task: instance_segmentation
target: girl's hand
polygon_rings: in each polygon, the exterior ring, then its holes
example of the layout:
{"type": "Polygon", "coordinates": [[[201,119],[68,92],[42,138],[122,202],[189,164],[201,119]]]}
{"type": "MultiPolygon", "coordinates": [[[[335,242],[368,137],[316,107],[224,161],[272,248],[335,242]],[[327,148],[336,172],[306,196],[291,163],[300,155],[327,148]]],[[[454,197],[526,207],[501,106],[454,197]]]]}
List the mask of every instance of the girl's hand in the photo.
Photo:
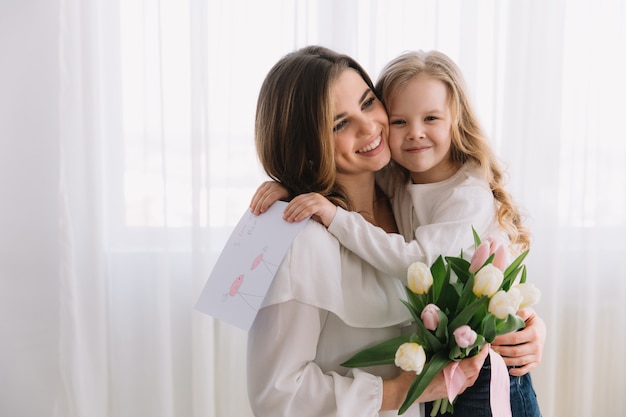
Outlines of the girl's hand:
{"type": "Polygon", "coordinates": [[[328,227],[332,221],[337,211],[337,207],[327,199],[318,193],[307,193],[295,197],[287,206],[282,217],[289,222],[296,222],[301,221],[310,216],[317,221],[328,227]]]}
{"type": "Polygon", "coordinates": [[[503,335],[496,337],[492,344],[492,348],[502,356],[507,366],[514,366],[509,371],[510,375],[515,376],[522,376],[534,369],[541,363],[543,347],[544,346],[547,332],[545,323],[536,313],[531,307],[518,311],[518,315],[526,322],[526,327],[519,331],[503,335]]]}
{"type": "Polygon", "coordinates": [[[263,213],[275,202],[281,200],[287,200],[289,196],[287,189],[277,182],[273,181],[266,181],[259,186],[253,196],[249,206],[253,215],[259,215],[263,213]]]}

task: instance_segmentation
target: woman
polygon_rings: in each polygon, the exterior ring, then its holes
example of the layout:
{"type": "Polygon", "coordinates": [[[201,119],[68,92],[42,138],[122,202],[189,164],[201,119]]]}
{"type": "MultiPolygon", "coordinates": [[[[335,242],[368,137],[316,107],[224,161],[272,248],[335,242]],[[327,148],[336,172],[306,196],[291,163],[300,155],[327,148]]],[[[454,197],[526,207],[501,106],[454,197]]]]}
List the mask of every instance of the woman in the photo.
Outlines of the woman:
{"type": "MultiPolygon", "coordinates": [[[[343,247],[318,223],[310,221],[296,239],[282,262],[248,335],[248,393],[255,416],[395,416],[413,380],[414,373],[400,373],[393,364],[352,371],[339,365],[364,348],[400,335],[411,319],[405,307],[397,300],[403,296],[403,287],[399,281],[386,276],[343,247]]],[[[256,119],[256,144],[260,160],[268,175],[285,186],[292,195],[310,192],[322,193],[342,207],[359,212],[372,223],[390,232],[398,232],[387,197],[375,185],[374,174],[390,161],[387,115],[365,71],[353,59],[321,47],[307,47],[283,57],[269,72],[260,90],[256,119]]],[[[484,349],[478,356],[460,362],[466,377],[464,388],[474,383],[488,350],[484,349]]],[[[445,382],[439,374],[419,400],[423,402],[445,397],[445,382]]],[[[416,403],[403,415],[420,416],[420,406],[416,403]]]]}

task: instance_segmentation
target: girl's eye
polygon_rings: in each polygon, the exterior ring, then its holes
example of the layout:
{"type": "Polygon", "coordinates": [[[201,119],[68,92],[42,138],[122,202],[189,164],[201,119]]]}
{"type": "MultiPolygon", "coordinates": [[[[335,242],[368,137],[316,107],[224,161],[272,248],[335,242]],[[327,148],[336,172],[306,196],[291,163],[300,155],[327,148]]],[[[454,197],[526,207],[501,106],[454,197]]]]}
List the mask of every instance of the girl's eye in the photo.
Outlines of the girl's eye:
{"type": "Polygon", "coordinates": [[[333,127],[333,132],[336,133],[341,130],[346,126],[347,122],[346,120],[342,120],[333,127]]]}
{"type": "Polygon", "coordinates": [[[437,120],[437,117],[433,116],[428,116],[424,119],[427,121],[432,121],[437,120]]]}
{"type": "Polygon", "coordinates": [[[393,125],[402,125],[406,123],[404,120],[400,119],[397,119],[390,121],[390,124],[393,125]]]}

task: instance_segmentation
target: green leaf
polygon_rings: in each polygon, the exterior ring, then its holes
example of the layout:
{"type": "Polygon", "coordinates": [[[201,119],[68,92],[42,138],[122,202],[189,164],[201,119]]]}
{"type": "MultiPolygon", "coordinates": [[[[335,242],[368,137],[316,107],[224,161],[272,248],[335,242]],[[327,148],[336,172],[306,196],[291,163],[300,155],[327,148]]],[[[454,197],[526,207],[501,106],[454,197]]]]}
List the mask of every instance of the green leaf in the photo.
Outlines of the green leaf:
{"type": "Polygon", "coordinates": [[[482,322],[481,327],[481,333],[485,338],[487,342],[491,343],[495,339],[496,335],[496,317],[491,314],[492,313],[487,313],[482,322]]]}
{"type": "Polygon", "coordinates": [[[472,329],[480,329],[481,324],[483,319],[488,312],[488,301],[487,301],[478,308],[474,313],[472,317],[468,323],[472,329]]]}
{"type": "Polygon", "coordinates": [[[461,283],[466,283],[470,275],[469,271],[470,262],[462,258],[458,257],[446,257],[446,262],[447,260],[449,266],[456,275],[461,283]]]}
{"type": "Polygon", "coordinates": [[[415,321],[420,320],[420,313],[414,305],[404,300],[400,300],[407,308],[415,321]]]}
{"type": "Polygon", "coordinates": [[[522,278],[525,282],[526,278],[526,272],[525,274],[526,267],[522,263],[529,252],[529,250],[526,250],[515,259],[504,272],[504,277],[502,286],[501,286],[503,290],[508,291],[513,284],[520,271],[522,271],[522,278]]]}
{"type": "Polygon", "coordinates": [[[455,311],[458,304],[460,291],[462,290],[462,284],[457,282],[458,283],[450,283],[448,282],[443,288],[437,304],[440,308],[448,314],[455,311]]]}
{"type": "Polygon", "coordinates": [[[397,337],[363,350],[354,355],[349,359],[341,364],[341,366],[353,368],[356,367],[362,367],[378,365],[393,364],[395,360],[395,355],[398,347],[404,343],[409,342],[411,335],[409,334],[397,337]]]}
{"type": "Polygon", "coordinates": [[[525,265],[523,265],[522,274],[522,276],[520,280],[520,284],[522,284],[526,282],[527,274],[527,269],[525,265]]]}
{"type": "Polygon", "coordinates": [[[447,365],[452,362],[445,354],[438,352],[432,358],[425,366],[421,373],[416,377],[409,389],[405,400],[399,410],[399,414],[402,414],[416,401],[436,375],[447,365]]]}
{"type": "Polygon", "coordinates": [[[423,296],[421,296],[416,294],[407,287],[409,286],[405,286],[407,297],[408,302],[411,304],[412,308],[415,308],[418,313],[422,311],[427,303],[423,300],[423,296]]]}
{"type": "Polygon", "coordinates": [[[433,302],[437,302],[439,298],[442,288],[446,281],[446,276],[448,273],[444,261],[443,257],[440,255],[436,260],[431,267],[431,273],[434,279],[433,284],[431,288],[433,302]]]}
{"type": "Polygon", "coordinates": [[[459,311],[465,308],[471,301],[477,299],[473,291],[474,280],[475,278],[472,273],[469,278],[464,287],[457,306],[457,310],[459,311]]]}
{"type": "Polygon", "coordinates": [[[468,323],[476,311],[483,305],[487,303],[489,299],[486,297],[482,297],[477,299],[471,303],[466,307],[455,317],[450,322],[448,327],[449,333],[453,333],[454,330],[462,325],[468,323]]]}
{"type": "Polygon", "coordinates": [[[502,320],[502,319],[498,320],[496,327],[496,331],[497,335],[506,334],[511,332],[516,331],[525,327],[525,323],[518,315],[509,314],[506,319],[502,320]]]}
{"type": "Polygon", "coordinates": [[[441,309],[438,313],[439,320],[439,324],[435,332],[435,335],[439,341],[440,340],[443,345],[447,345],[449,338],[447,324],[448,326],[448,317],[441,309]]]}
{"type": "Polygon", "coordinates": [[[481,241],[480,237],[472,225],[472,229],[474,240],[475,248],[476,250],[481,243],[481,241]]]}
{"type": "Polygon", "coordinates": [[[509,266],[505,272],[505,274],[510,270],[511,270],[522,264],[522,263],[529,252],[529,248],[527,250],[521,253],[509,266]]]}

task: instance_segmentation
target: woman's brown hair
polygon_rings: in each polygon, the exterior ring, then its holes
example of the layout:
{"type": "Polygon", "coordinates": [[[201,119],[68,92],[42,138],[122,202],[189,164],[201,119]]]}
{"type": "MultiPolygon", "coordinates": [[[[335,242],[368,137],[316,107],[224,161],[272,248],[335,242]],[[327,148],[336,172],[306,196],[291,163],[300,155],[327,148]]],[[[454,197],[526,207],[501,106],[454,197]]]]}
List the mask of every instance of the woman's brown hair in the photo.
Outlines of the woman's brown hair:
{"type": "Polygon", "coordinates": [[[316,192],[326,196],[334,203],[348,209],[350,205],[345,193],[336,181],[336,167],[334,154],[333,117],[330,93],[332,84],[344,70],[351,68],[357,71],[370,88],[374,91],[373,83],[361,66],[350,57],[320,46],[308,46],[288,54],[282,58],[271,68],[261,87],[257,104],[255,124],[255,141],[259,159],[266,173],[274,180],[285,186],[291,196],[311,192],[316,192]]]}

